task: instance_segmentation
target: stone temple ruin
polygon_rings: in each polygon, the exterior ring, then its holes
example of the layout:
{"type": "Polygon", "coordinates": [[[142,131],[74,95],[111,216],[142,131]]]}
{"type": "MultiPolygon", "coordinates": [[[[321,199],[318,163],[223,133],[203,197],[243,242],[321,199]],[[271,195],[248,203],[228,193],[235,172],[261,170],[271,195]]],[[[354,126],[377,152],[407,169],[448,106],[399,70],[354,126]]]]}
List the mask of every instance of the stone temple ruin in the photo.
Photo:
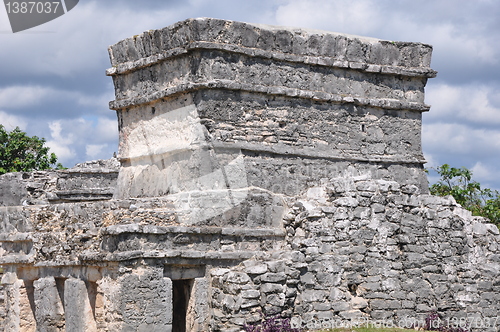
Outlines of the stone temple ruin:
{"type": "Polygon", "coordinates": [[[497,227],[459,207],[452,198],[429,196],[421,145],[421,115],[430,108],[424,104],[424,85],[437,73],[429,68],[432,48],[425,44],[386,41],[321,31],[259,25],[213,19],[190,19],[159,30],[148,31],[109,47],[112,66],[106,73],[114,80],[116,99],[109,106],[117,112],[120,137],[118,163],[114,161],[87,163],[68,170],[9,174],[0,177],[0,264],[3,268],[0,325],[4,331],[241,331],[244,324],[259,321],[261,313],[291,318],[292,326],[314,326],[356,320],[421,321],[433,310],[449,319],[467,321],[471,331],[497,331],[495,323],[500,311],[500,236],[497,227]]]}

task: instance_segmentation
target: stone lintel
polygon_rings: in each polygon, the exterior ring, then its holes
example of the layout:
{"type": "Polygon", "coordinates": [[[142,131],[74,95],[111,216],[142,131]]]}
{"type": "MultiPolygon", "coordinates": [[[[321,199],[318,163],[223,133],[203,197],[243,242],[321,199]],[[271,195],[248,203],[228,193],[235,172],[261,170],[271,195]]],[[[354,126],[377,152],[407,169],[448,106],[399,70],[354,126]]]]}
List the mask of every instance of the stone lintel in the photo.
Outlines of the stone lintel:
{"type": "Polygon", "coordinates": [[[165,226],[144,225],[136,224],[124,224],[120,225],[116,225],[107,227],[101,230],[102,235],[118,235],[126,233],[158,234],[196,234],[213,235],[217,234],[224,235],[245,236],[250,237],[281,237],[285,235],[284,230],[277,228],[250,228],[228,227],[209,227],[165,226]]]}
{"type": "Polygon", "coordinates": [[[92,253],[79,255],[82,263],[91,261],[92,262],[125,262],[137,260],[153,259],[157,262],[163,262],[163,264],[193,264],[194,261],[197,264],[206,264],[212,261],[239,261],[251,258],[257,256],[264,255],[265,251],[235,251],[229,252],[211,251],[181,250],[172,250],[154,250],[150,251],[136,250],[126,251],[115,253],[107,253],[103,254],[99,253],[92,253]]]}

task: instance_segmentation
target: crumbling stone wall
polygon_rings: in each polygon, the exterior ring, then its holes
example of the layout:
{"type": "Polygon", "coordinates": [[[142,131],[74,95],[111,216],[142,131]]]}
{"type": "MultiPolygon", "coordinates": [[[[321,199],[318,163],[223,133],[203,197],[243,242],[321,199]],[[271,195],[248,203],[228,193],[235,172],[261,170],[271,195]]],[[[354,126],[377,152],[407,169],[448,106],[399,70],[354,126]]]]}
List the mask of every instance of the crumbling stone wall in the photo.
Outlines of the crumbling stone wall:
{"type": "Polygon", "coordinates": [[[450,197],[438,197],[420,194],[415,186],[401,186],[397,182],[371,179],[364,177],[324,179],[323,185],[311,188],[301,196],[287,201],[289,208],[284,218],[287,233],[285,250],[256,256],[231,269],[219,269],[212,271],[212,283],[215,295],[212,302],[215,312],[213,323],[217,328],[234,326],[250,321],[259,321],[261,311],[269,315],[282,314],[291,317],[296,327],[338,327],[342,321],[373,322],[393,322],[398,325],[409,327],[415,322],[423,323],[430,311],[438,311],[453,322],[471,325],[473,330],[496,331],[495,322],[498,316],[499,292],[499,231],[497,227],[463,209],[450,197]]]}
{"type": "Polygon", "coordinates": [[[19,206],[52,204],[57,203],[75,201],[88,201],[108,199],[113,196],[116,185],[116,181],[120,165],[118,160],[114,159],[102,160],[88,162],[75,165],[75,167],[69,169],[56,171],[44,171],[9,173],[0,176],[0,206],[19,206]]]}
{"type": "Polygon", "coordinates": [[[5,331],[241,331],[244,324],[259,321],[261,313],[289,317],[296,326],[315,326],[355,320],[393,320],[398,323],[420,322],[433,309],[450,319],[467,319],[472,331],[494,331],[500,305],[500,235],[496,227],[462,209],[452,199],[429,196],[420,139],[422,113],[430,108],[423,103],[426,80],[436,74],[429,66],[432,48],[425,44],[392,42],[320,31],[267,26],[212,19],[192,19],[124,40],[109,48],[116,99],[109,106],[117,112],[120,134],[119,169],[106,161],[61,172],[37,172],[0,176],[0,265],[6,270],[2,277],[3,301],[0,295],[0,326],[5,331]]]}

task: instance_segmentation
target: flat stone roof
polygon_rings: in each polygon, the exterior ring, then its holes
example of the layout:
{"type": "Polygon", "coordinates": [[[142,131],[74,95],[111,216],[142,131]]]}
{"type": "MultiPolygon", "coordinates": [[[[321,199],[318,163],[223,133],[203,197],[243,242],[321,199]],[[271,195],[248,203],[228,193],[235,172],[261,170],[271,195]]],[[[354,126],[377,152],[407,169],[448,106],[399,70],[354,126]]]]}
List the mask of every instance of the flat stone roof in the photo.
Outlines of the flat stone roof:
{"type": "Polygon", "coordinates": [[[314,62],[310,57],[320,57],[324,60],[315,60],[319,65],[323,64],[325,58],[335,59],[338,63],[326,61],[327,65],[346,67],[344,62],[355,63],[364,63],[368,65],[394,66],[412,68],[415,74],[434,77],[436,72],[429,68],[433,46],[421,43],[386,41],[374,38],[318,30],[255,24],[208,18],[195,18],[178,22],[162,29],[145,31],[141,34],[122,40],[108,48],[112,66],[107,72],[108,75],[116,75],[141,66],[146,66],[169,57],[175,56],[197,48],[214,48],[266,57],[274,57],[281,58],[283,54],[299,56],[302,58],[290,57],[283,60],[314,62]]]}

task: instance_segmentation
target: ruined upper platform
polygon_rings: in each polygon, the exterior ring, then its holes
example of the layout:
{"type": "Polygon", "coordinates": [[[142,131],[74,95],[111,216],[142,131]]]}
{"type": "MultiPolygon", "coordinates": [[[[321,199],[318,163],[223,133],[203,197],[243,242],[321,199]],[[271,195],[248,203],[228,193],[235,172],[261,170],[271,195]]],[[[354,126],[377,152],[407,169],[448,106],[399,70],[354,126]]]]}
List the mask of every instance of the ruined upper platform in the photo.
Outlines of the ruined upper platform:
{"type": "Polygon", "coordinates": [[[212,188],[212,183],[218,183],[223,188],[257,187],[293,196],[307,189],[307,184],[327,176],[356,176],[370,173],[370,177],[417,185],[423,192],[427,192],[427,180],[422,166],[425,162],[421,147],[421,113],[430,109],[424,102],[424,88],[428,79],[436,74],[429,66],[433,47],[419,43],[394,42],[315,30],[267,26],[215,19],[202,18],[185,20],[160,30],[152,30],[122,41],[108,48],[113,67],[106,72],[113,77],[116,99],[109,104],[118,114],[120,137],[118,156],[122,164],[116,197],[145,197],[212,188]],[[229,170],[223,170],[229,160],[237,161],[237,166],[228,163],[229,170]],[[298,167],[306,175],[302,179],[294,169],[298,167]],[[209,185],[199,183],[199,179],[208,179],[209,185]],[[216,180],[208,174],[220,174],[216,180]]]}
{"type": "MultiPolygon", "coordinates": [[[[361,72],[427,78],[435,77],[436,72],[430,68],[432,46],[420,43],[396,42],[324,31],[254,24],[206,18],[184,20],[160,30],[151,30],[119,42],[109,48],[112,67],[106,71],[109,76],[117,76],[137,71],[198,50],[212,50],[244,55],[248,57],[267,59],[277,62],[287,62],[328,68],[353,69],[361,72]]],[[[181,68],[167,68],[159,75],[141,72],[143,84],[135,85],[130,81],[115,80],[116,100],[109,105],[113,109],[119,109],[160,99],[180,92],[205,88],[224,88],[236,90],[247,90],[342,102],[349,102],[393,109],[429,110],[423,102],[423,93],[415,85],[394,93],[382,88],[367,90],[353,85],[351,90],[342,87],[331,77],[318,78],[329,73],[321,72],[313,81],[298,74],[286,73],[278,80],[269,67],[260,75],[256,75],[255,66],[244,64],[253,70],[242,71],[235,62],[231,68],[200,67],[199,63],[189,63],[180,76],[170,73],[181,68]]]]}

